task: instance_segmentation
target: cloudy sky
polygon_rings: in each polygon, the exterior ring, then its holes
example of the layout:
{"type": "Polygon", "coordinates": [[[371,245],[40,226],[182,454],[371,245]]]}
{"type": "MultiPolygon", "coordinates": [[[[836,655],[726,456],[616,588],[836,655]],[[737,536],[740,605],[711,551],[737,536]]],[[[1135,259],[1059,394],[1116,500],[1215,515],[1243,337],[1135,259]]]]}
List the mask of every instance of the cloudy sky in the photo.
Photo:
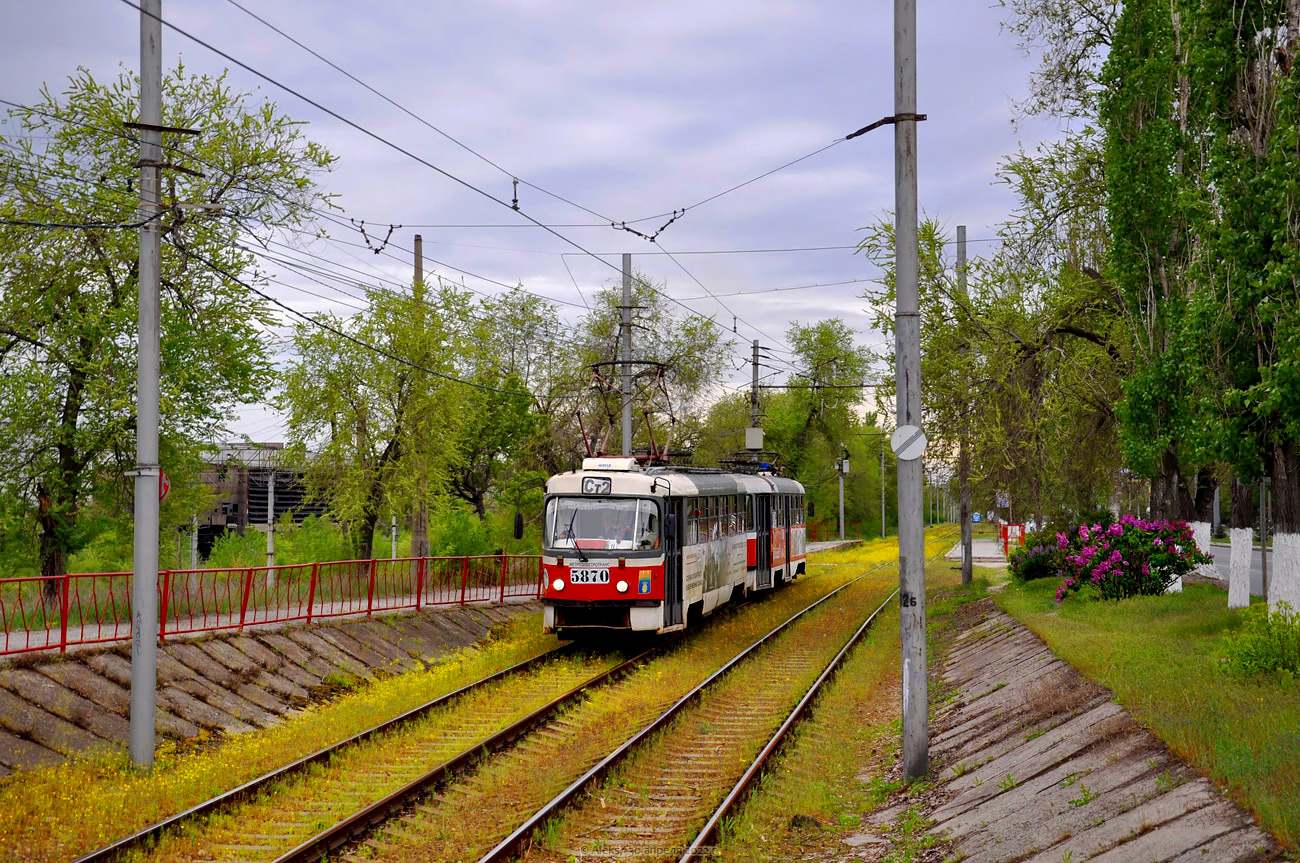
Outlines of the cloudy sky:
{"type": "MultiPolygon", "coordinates": [[[[239,0],[239,4],[425,121],[414,119],[226,0],[163,0],[164,19],[484,192],[508,202],[519,177],[519,208],[569,241],[344,124],[244,69],[231,69],[231,81],[310,124],[309,134],[341,158],[324,183],[352,217],[391,239],[383,254],[373,255],[346,225],[328,224],[330,237],[303,250],[333,262],[337,274],[392,285],[409,283],[413,234],[423,234],[427,268],[489,295],[515,283],[560,302],[566,320],[576,320],[593,288],[614,282],[622,252],[634,253],[634,264],[681,302],[737,332],[737,365],[748,358],[751,339],[770,345],[780,366],[789,323],[841,315],[867,344],[879,344],[859,295],[877,270],[852,251],[860,229],[893,207],[893,133],[888,127],[844,143],[707,203],[699,202],[827,145],[892,111],[892,3],[833,0],[662,0],[654,3],[503,0],[368,3],[331,0],[239,0]],[[658,247],[608,224],[618,220],[650,234],[682,207],[688,211],[660,234],[658,247]]],[[[919,15],[919,85],[921,206],[948,226],[967,224],[973,255],[981,253],[1015,202],[994,178],[1000,158],[1056,133],[1048,124],[1011,125],[1013,100],[1022,97],[1033,62],[999,29],[1003,12],[995,1],[922,3],[919,15]]],[[[120,0],[7,1],[0,36],[0,99],[33,101],[43,81],[55,88],[79,65],[103,79],[139,64],[139,11],[120,0]]],[[[285,283],[275,293],[297,309],[350,312],[356,288],[333,281],[326,289],[269,264],[266,271],[285,283]]],[[[181,56],[190,70],[217,73],[232,64],[173,30],[163,29],[165,65],[181,56]]],[[[283,429],[266,409],[249,408],[234,427],[260,440],[278,440],[283,429]]],[[[743,367],[731,383],[749,380],[743,367]]]]}

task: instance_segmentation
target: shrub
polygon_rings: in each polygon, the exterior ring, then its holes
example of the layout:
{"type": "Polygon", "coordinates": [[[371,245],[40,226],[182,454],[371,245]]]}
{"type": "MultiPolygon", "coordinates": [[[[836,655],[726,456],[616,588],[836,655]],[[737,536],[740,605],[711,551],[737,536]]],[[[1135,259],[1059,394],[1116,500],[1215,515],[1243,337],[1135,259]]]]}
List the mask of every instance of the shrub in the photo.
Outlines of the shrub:
{"type": "Polygon", "coordinates": [[[1065,570],[1068,574],[1057,591],[1058,603],[1070,594],[1088,588],[1106,599],[1116,600],[1132,596],[1163,594],[1174,579],[1213,559],[1196,548],[1190,528],[1185,521],[1150,521],[1127,515],[1105,528],[1100,524],[1085,525],[1057,534],[1057,547],[1064,554],[1065,570]]]}
{"type": "Polygon", "coordinates": [[[1059,576],[1065,567],[1064,551],[1059,548],[1055,532],[1044,529],[1027,534],[1023,545],[1016,546],[1011,552],[1008,561],[1010,574],[1018,581],[1027,581],[1042,578],[1059,576]]]}
{"type": "Polygon", "coordinates": [[[206,566],[213,568],[253,567],[266,565],[266,535],[249,528],[242,536],[234,530],[228,528],[221,536],[217,537],[208,556],[206,566]]]}
{"type": "Polygon", "coordinates": [[[1300,615],[1287,602],[1279,602],[1276,610],[1270,612],[1267,605],[1262,603],[1252,606],[1244,611],[1244,625],[1238,633],[1226,636],[1224,642],[1224,657],[1229,669],[1246,674],[1273,673],[1289,677],[1300,674],[1300,615]]]}
{"type": "Polygon", "coordinates": [[[352,557],[346,534],[327,518],[309,515],[299,524],[293,524],[286,516],[277,527],[277,562],[281,564],[291,564],[346,560],[352,557]]]}

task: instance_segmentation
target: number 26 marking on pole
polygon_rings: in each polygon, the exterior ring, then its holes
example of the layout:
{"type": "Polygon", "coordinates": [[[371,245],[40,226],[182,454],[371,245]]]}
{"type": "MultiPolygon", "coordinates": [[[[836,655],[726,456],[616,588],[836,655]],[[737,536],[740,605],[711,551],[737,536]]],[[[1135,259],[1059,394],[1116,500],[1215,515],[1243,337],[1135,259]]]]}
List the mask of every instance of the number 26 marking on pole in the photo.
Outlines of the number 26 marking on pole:
{"type": "Polygon", "coordinates": [[[902,592],[900,595],[900,607],[904,608],[911,607],[916,607],[918,604],[917,596],[907,592],[902,592]]]}

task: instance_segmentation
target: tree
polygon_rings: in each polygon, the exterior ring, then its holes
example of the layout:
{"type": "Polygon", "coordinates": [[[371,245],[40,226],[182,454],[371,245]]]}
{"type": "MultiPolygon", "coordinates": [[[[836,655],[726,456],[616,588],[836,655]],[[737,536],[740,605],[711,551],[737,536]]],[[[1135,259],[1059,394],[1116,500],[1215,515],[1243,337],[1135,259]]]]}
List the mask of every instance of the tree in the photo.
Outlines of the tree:
{"type": "Polygon", "coordinates": [[[467,297],[452,286],[441,282],[437,298],[415,307],[413,298],[378,289],[366,290],[367,310],[345,321],[329,314],[295,327],[295,356],[284,375],[279,407],[288,412],[288,459],[304,470],[309,492],[326,501],[333,516],[348,525],[354,554],[361,560],[372,557],[374,529],[386,504],[393,511],[434,500],[446,485],[450,464],[446,454],[459,424],[457,405],[465,385],[455,381],[455,359],[463,350],[467,297]]]}
{"type": "Polygon", "coordinates": [[[1113,38],[1117,19],[1122,7],[1120,0],[1002,0],[1003,7],[1011,10],[1004,27],[1014,35],[1024,51],[1041,50],[1041,62],[1030,78],[1030,97],[1017,106],[1024,114],[1091,119],[1095,116],[1096,100],[1100,91],[1101,66],[1113,38]]]}
{"type": "Polygon", "coordinates": [[[1135,361],[1119,406],[1126,463],[1152,480],[1152,509],[1155,516],[1208,522],[1213,490],[1207,465],[1211,461],[1202,420],[1199,416],[1184,318],[1192,285],[1188,270],[1197,240],[1191,230],[1200,193],[1193,143],[1187,136],[1187,83],[1180,71],[1181,40],[1187,37],[1167,3],[1141,0],[1127,4],[1117,24],[1115,42],[1104,69],[1105,93],[1101,101],[1101,116],[1106,132],[1107,212],[1112,235],[1107,272],[1117,291],[1132,337],[1135,361]]]}
{"type": "MultiPolygon", "coordinates": [[[[638,273],[632,275],[633,359],[663,365],[662,391],[653,390],[655,376],[649,373],[633,385],[634,446],[646,448],[650,443],[646,421],[655,431],[657,445],[662,447],[668,434],[675,447],[693,448],[713,388],[720,382],[726,358],[735,343],[712,320],[696,315],[678,315],[660,286],[638,273]]],[[[578,325],[575,371],[585,385],[591,379],[590,366],[620,358],[620,323],[621,287],[611,286],[594,291],[593,307],[578,325]]],[[[605,386],[592,391],[604,393],[599,399],[585,398],[587,434],[598,441],[604,436],[601,429],[620,429],[621,398],[605,386]]],[[[602,376],[617,388],[620,374],[616,366],[601,369],[602,376]]]]}
{"type": "MultiPolygon", "coordinates": [[[[137,270],[137,233],[121,227],[135,222],[138,144],[123,124],[137,116],[138,80],[129,73],[103,84],[81,69],[57,97],[44,87],[36,104],[9,112],[17,131],[0,151],[0,295],[0,475],[0,495],[36,535],[41,575],[51,578],[64,574],[68,556],[89,539],[80,526],[87,507],[96,505],[114,514],[129,510],[130,487],[123,478],[133,461],[137,270]],[[73,223],[80,228],[42,226],[73,223]]],[[[199,137],[165,141],[168,161],[190,170],[165,170],[162,268],[160,444],[164,468],[179,477],[194,468],[201,443],[217,436],[234,404],[260,399],[271,380],[271,365],[262,330],[274,320],[263,301],[201,261],[210,261],[226,272],[249,280],[254,260],[237,243],[245,231],[268,232],[300,223],[320,197],[312,177],[331,166],[334,157],[305,137],[301,125],[278,113],[274,103],[253,104],[219,77],[189,75],[180,65],[166,76],[163,88],[163,125],[201,130],[199,137]],[[208,206],[197,214],[180,208],[188,203],[208,206]]],[[[45,595],[51,600],[58,585],[49,580],[45,595]]]]}
{"type": "MultiPolygon", "coordinates": [[[[1237,476],[1249,480],[1272,475],[1278,568],[1269,599],[1300,605],[1300,219],[1300,57],[1300,3],[1277,0],[1235,6],[1219,1],[1175,4],[1187,38],[1183,79],[1188,93],[1190,132],[1202,145],[1205,190],[1189,219],[1194,236],[1191,271],[1195,288],[1188,300],[1185,335],[1189,365],[1201,380],[1198,429],[1237,476]]],[[[1249,514],[1240,519],[1236,510],[1247,506],[1248,491],[1234,489],[1234,527],[1249,526],[1249,514]]]]}

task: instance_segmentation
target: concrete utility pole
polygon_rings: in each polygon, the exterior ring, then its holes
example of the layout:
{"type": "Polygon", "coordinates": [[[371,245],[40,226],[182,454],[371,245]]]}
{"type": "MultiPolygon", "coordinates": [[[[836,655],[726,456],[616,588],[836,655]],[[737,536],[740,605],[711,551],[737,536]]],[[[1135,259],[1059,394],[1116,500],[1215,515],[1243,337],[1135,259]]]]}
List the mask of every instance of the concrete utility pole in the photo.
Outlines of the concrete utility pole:
{"type": "Polygon", "coordinates": [[[141,0],[140,37],[141,62],[140,151],[140,193],[139,220],[149,220],[139,228],[137,413],[136,422],[136,466],[134,472],[134,513],[132,607],[133,612],[130,711],[130,755],[136,767],[152,768],[154,757],[157,665],[156,642],[158,627],[158,542],[160,466],[158,456],[159,393],[160,271],[159,178],[161,159],[161,0],[141,0]]]}
{"type": "MultiPolygon", "coordinates": [[[[895,90],[896,254],[896,364],[897,414],[899,427],[921,425],[917,171],[917,123],[916,0],[894,0],[896,86],[895,90]]],[[[926,632],[921,460],[898,458],[899,557],[902,645],[902,705],[904,778],[909,781],[920,778],[928,772],[928,687],[926,673],[926,632]]]]}
{"type": "Polygon", "coordinates": [[[755,339],[752,344],[753,351],[752,356],[751,414],[751,427],[755,428],[759,427],[759,385],[760,345],[759,340],[755,339]]]}
{"type": "MultiPolygon", "coordinates": [[[[267,508],[267,567],[275,567],[275,519],[274,512],[275,490],[275,471],[271,470],[268,477],[267,508]]],[[[273,583],[274,575],[268,571],[268,584],[273,583]]]]}
{"type": "MultiPolygon", "coordinates": [[[[844,477],[848,469],[847,458],[841,457],[837,462],[839,505],[838,527],[839,539],[841,542],[845,540],[844,493],[844,477]]],[[[842,451],[844,451],[843,443],[841,445],[842,451]]]]}
{"type": "Polygon", "coordinates": [[[631,254],[625,252],[622,256],[622,294],[621,319],[622,352],[621,377],[622,399],[622,455],[630,456],[632,451],[631,358],[631,322],[632,288],[631,254]]]}
{"type": "MultiPolygon", "coordinates": [[[[973,530],[971,519],[970,456],[967,443],[966,422],[963,420],[963,431],[959,441],[958,464],[958,480],[960,503],[959,516],[961,535],[961,584],[968,587],[973,581],[973,565],[972,552],[973,530]]],[[[959,294],[964,297],[967,289],[967,234],[965,224],[956,227],[957,247],[957,274],[959,294]]]]}
{"type": "Polygon", "coordinates": [[[886,512],[885,508],[886,498],[885,453],[885,441],[886,435],[882,433],[880,437],[880,491],[881,499],[880,503],[881,523],[881,537],[884,538],[886,531],[886,512]]]}

